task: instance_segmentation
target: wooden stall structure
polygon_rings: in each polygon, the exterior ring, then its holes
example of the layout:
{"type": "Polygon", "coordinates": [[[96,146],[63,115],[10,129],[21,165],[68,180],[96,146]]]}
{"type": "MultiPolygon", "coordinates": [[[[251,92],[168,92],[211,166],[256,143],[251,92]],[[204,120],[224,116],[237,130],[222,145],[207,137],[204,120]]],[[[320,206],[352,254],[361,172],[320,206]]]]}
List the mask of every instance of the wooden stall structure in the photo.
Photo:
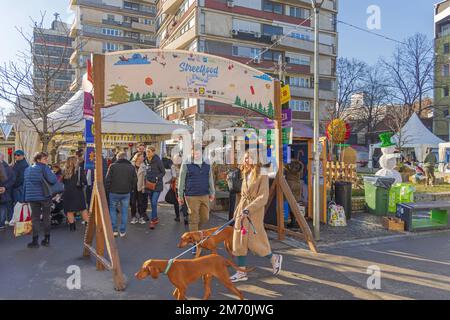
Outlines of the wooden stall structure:
{"type": "Polygon", "coordinates": [[[95,105],[94,109],[95,139],[95,179],[91,207],[91,213],[84,243],[84,256],[92,255],[97,259],[97,270],[108,269],[112,271],[116,290],[125,290],[125,282],[121,269],[119,256],[113,235],[110,217],[103,183],[102,162],[101,108],[125,102],[133,92],[151,94],[159,97],[208,99],[250,109],[272,118],[276,121],[276,150],[277,174],[270,190],[269,203],[276,195],[277,199],[277,225],[276,230],[280,239],[284,238],[285,234],[292,234],[305,240],[313,252],[318,252],[310,229],[300,211],[294,196],[283,175],[282,142],[282,116],[280,92],[280,82],[257,70],[234,61],[206,54],[179,50],[141,50],[143,51],[116,52],[103,55],[96,54],[93,58],[93,74],[95,105]],[[284,229],[283,206],[285,196],[302,230],[301,235],[284,229]],[[105,259],[105,245],[110,260],[105,259]],[[96,247],[92,246],[95,237],[96,247]]]}

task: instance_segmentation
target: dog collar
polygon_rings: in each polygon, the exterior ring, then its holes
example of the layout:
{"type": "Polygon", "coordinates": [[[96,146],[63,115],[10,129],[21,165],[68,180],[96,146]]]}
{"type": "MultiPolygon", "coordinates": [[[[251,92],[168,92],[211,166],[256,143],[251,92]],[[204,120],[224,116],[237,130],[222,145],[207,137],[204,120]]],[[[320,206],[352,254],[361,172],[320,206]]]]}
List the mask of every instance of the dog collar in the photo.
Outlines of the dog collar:
{"type": "Polygon", "coordinates": [[[168,262],[167,266],[164,272],[165,275],[167,275],[174,261],[174,259],[170,259],[168,262]]]}

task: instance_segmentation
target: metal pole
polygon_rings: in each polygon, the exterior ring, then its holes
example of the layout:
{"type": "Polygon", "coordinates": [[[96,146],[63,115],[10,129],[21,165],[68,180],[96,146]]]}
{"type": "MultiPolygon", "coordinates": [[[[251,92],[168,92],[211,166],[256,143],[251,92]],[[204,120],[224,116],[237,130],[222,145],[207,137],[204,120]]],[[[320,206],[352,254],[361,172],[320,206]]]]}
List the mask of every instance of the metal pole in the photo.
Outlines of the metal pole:
{"type": "Polygon", "coordinates": [[[319,142],[319,76],[319,18],[320,8],[323,4],[323,0],[319,3],[315,0],[311,0],[314,11],[314,30],[315,34],[314,53],[314,116],[313,125],[314,129],[313,148],[314,167],[313,192],[313,223],[315,240],[320,240],[320,165],[319,142]]]}

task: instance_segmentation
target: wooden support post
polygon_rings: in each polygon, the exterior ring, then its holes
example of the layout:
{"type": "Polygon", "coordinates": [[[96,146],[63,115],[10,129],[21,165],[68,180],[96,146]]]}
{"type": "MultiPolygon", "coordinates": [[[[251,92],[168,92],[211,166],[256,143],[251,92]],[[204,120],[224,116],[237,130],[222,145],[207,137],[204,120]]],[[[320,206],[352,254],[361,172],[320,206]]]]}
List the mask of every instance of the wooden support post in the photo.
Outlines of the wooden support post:
{"type": "Polygon", "coordinates": [[[113,276],[114,286],[116,290],[121,291],[125,289],[125,281],[122,272],[117,248],[115,242],[104,188],[103,177],[102,142],[102,137],[101,110],[104,106],[105,88],[105,56],[96,54],[95,53],[93,61],[94,95],[94,118],[95,162],[95,178],[92,195],[93,199],[91,203],[92,211],[89,224],[85,234],[84,251],[84,255],[93,254],[96,258],[98,270],[111,269],[113,276]],[[104,257],[105,245],[111,261],[110,264],[104,257]],[[95,253],[92,244],[95,233],[96,239],[96,246],[95,253]]]}
{"type": "Polygon", "coordinates": [[[278,238],[279,240],[283,240],[285,238],[284,217],[284,200],[283,193],[280,186],[280,178],[283,177],[283,154],[282,131],[282,118],[281,95],[281,85],[279,80],[275,80],[275,90],[274,101],[275,119],[276,125],[275,129],[276,137],[275,142],[276,140],[276,155],[277,173],[276,178],[274,182],[276,184],[277,214],[278,238]]]}

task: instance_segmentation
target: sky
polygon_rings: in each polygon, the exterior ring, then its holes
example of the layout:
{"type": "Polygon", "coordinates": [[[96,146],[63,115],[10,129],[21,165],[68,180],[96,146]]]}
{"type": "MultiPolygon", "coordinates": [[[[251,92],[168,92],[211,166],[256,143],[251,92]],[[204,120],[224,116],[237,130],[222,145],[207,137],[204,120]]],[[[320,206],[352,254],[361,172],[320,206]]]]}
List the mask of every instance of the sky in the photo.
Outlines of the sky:
{"type": "MultiPolygon", "coordinates": [[[[371,6],[377,6],[380,10],[380,30],[371,30],[394,39],[401,40],[417,32],[427,34],[429,38],[433,39],[433,18],[434,4],[439,0],[339,0],[339,11],[338,20],[363,28],[367,30],[367,22],[369,15],[366,10],[371,6]]],[[[69,9],[69,0],[0,0],[0,4],[3,9],[0,21],[0,37],[1,41],[0,52],[0,64],[15,59],[17,51],[26,49],[25,44],[15,29],[16,26],[31,30],[31,17],[38,19],[41,12],[47,12],[47,26],[53,20],[53,13],[59,12],[63,21],[72,22],[73,17],[69,9]]],[[[375,36],[345,25],[338,24],[339,40],[339,55],[343,57],[356,58],[374,64],[382,56],[388,57],[394,50],[396,43],[385,39],[379,38],[375,36]]],[[[0,107],[5,108],[6,104],[0,100],[0,107]]]]}

